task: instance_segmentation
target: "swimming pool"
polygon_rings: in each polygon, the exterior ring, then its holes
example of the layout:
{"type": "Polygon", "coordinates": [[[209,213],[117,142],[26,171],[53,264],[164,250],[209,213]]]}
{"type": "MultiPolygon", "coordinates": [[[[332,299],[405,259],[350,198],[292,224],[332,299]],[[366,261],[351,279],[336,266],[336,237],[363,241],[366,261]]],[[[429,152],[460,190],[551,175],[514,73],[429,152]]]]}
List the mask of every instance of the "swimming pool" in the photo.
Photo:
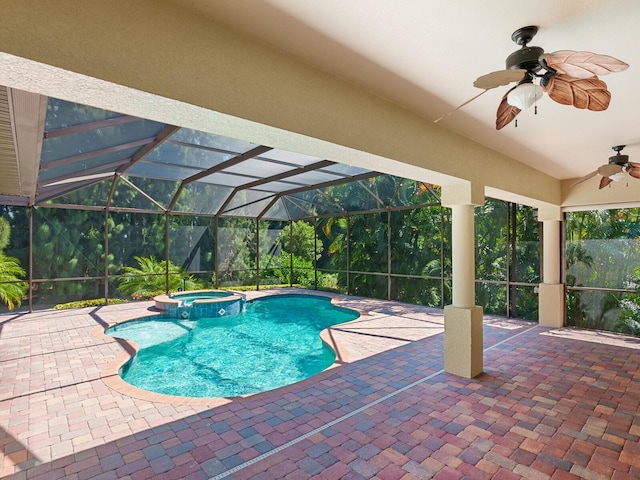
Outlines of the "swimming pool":
{"type": "Polygon", "coordinates": [[[233,316],[193,319],[168,318],[163,315],[125,322],[105,330],[108,335],[135,341],[139,347],[138,353],[120,369],[120,376],[127,382],[139,388],[163,394],[193,397],[229,397],[265,391],[291,384],[316,374],[329,367],[335,360],[335,352],[319,338],[319,333],[330,326],[350,321],[360,317],[356,311],[332,305],[329,298],[311,295],[285,294],[265,297],[247,302],[244,310],[233,316]]]}

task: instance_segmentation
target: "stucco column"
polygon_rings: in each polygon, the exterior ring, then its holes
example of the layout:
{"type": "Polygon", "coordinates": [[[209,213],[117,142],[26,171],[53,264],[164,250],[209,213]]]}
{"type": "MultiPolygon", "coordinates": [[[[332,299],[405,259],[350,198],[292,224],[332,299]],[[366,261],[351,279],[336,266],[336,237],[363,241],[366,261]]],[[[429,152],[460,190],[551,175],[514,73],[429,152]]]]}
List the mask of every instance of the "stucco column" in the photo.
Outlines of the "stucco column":
{"type": "Polygon", "coordinates": [[[485,201],[481,189],[473,189],[471,185],[442,187],[442,204],[452,209],[452,272],[453,304],[445,307],[445,371],[471,379],[483,372],[483,354],[482,307],[475,305],[475,249],[474,206],[485,201]]]}
{"type": "Polygon", "coordinates": [[[565,296],[565,286],[561,281],[561,225],[562,215],[560,207],[538,208],[538,219],[543,223],[543,251],[542,282],[539,286],[539,325],[557,328],[564,326],[565,296]]]}
{"type": "Polygon", "coordinates": [[[469,308],[475,305],[475,267],[474,206],[467,204],[451,206],[452,214],[452,275],[453,281],[452,296],[453,306],[461,308],[469,308]]]}

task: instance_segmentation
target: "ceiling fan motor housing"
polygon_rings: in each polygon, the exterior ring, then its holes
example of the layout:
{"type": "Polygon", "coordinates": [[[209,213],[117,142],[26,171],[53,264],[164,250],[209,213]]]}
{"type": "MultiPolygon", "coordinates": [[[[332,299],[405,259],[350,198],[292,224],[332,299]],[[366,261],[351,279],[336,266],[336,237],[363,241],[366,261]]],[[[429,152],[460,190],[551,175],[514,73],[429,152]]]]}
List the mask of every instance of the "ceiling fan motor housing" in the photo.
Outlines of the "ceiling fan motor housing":
{"type": "Polygon", "coordinates": [[[629,161],[629,156],[625,154],[623,154],[617,153],[619,154],[609,157],[609,164],[614,165],[619,165],[623,166],[627,164],[629,161]]]}
{"type": "Polygon", "coordinates": [[[540,57],[544,54],[544,50],[540,47],[533,46],[531,47],[526,46],[509,55],[506,60],[506,69],[524,69],[530,72],[539,72],[543,67],[539,60],[540,57]]]}

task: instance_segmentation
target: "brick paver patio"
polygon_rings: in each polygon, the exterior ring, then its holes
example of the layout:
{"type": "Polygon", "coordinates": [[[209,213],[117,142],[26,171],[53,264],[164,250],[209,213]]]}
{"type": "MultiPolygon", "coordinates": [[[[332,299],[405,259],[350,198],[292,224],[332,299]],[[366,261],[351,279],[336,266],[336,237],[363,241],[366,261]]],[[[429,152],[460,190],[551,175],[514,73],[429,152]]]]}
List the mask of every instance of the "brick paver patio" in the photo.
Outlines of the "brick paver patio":
{"type": "Polygon", "coordinates": [[[245,398],[202,400],[173,399],[130,389],[113,372],[114,361],[124,359],[132,350],[130,345],[99,334],[108,324],[153,313],[151,302],[0,317],[0,478],[57,479],[152,479],[429,479],[640,479],[640,339],[613,334],[569,329],[551,330],[532,323],[484,317],[485,373],[476,379],[464,379],[443,373],[443,311],[392,302],[337,296],[334,303],[358,309],[363,314],[357,321],[330,329],[324,339],[338,347],[338,366],[295,385],[245,398]]]}

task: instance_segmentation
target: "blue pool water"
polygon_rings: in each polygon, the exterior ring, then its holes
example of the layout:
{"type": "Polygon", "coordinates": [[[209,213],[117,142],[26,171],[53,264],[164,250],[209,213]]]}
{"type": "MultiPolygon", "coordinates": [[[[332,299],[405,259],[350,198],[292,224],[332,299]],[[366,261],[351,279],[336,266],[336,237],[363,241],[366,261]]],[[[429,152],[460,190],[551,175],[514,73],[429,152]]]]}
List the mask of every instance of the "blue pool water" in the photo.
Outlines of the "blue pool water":
{"type": "Polygon", "coordinates": [[[194,397],[229,397],[265,391],[291,384],[311,376],[329,367],[335,360],[335,352],[319,338],[320,331],[330,326],[356,319],[360,314],[351,310],[333,306],[328,298],[298,294],[270,296],[248,302],[242,312],[233,316],[187,320],[157,316],[127,322],[107,329],[106,333],[114,337],[135,340],[140,349],[136,356],[121,369],[121,376],[127,382],[139,388],[165,394],[194,397]]]}

